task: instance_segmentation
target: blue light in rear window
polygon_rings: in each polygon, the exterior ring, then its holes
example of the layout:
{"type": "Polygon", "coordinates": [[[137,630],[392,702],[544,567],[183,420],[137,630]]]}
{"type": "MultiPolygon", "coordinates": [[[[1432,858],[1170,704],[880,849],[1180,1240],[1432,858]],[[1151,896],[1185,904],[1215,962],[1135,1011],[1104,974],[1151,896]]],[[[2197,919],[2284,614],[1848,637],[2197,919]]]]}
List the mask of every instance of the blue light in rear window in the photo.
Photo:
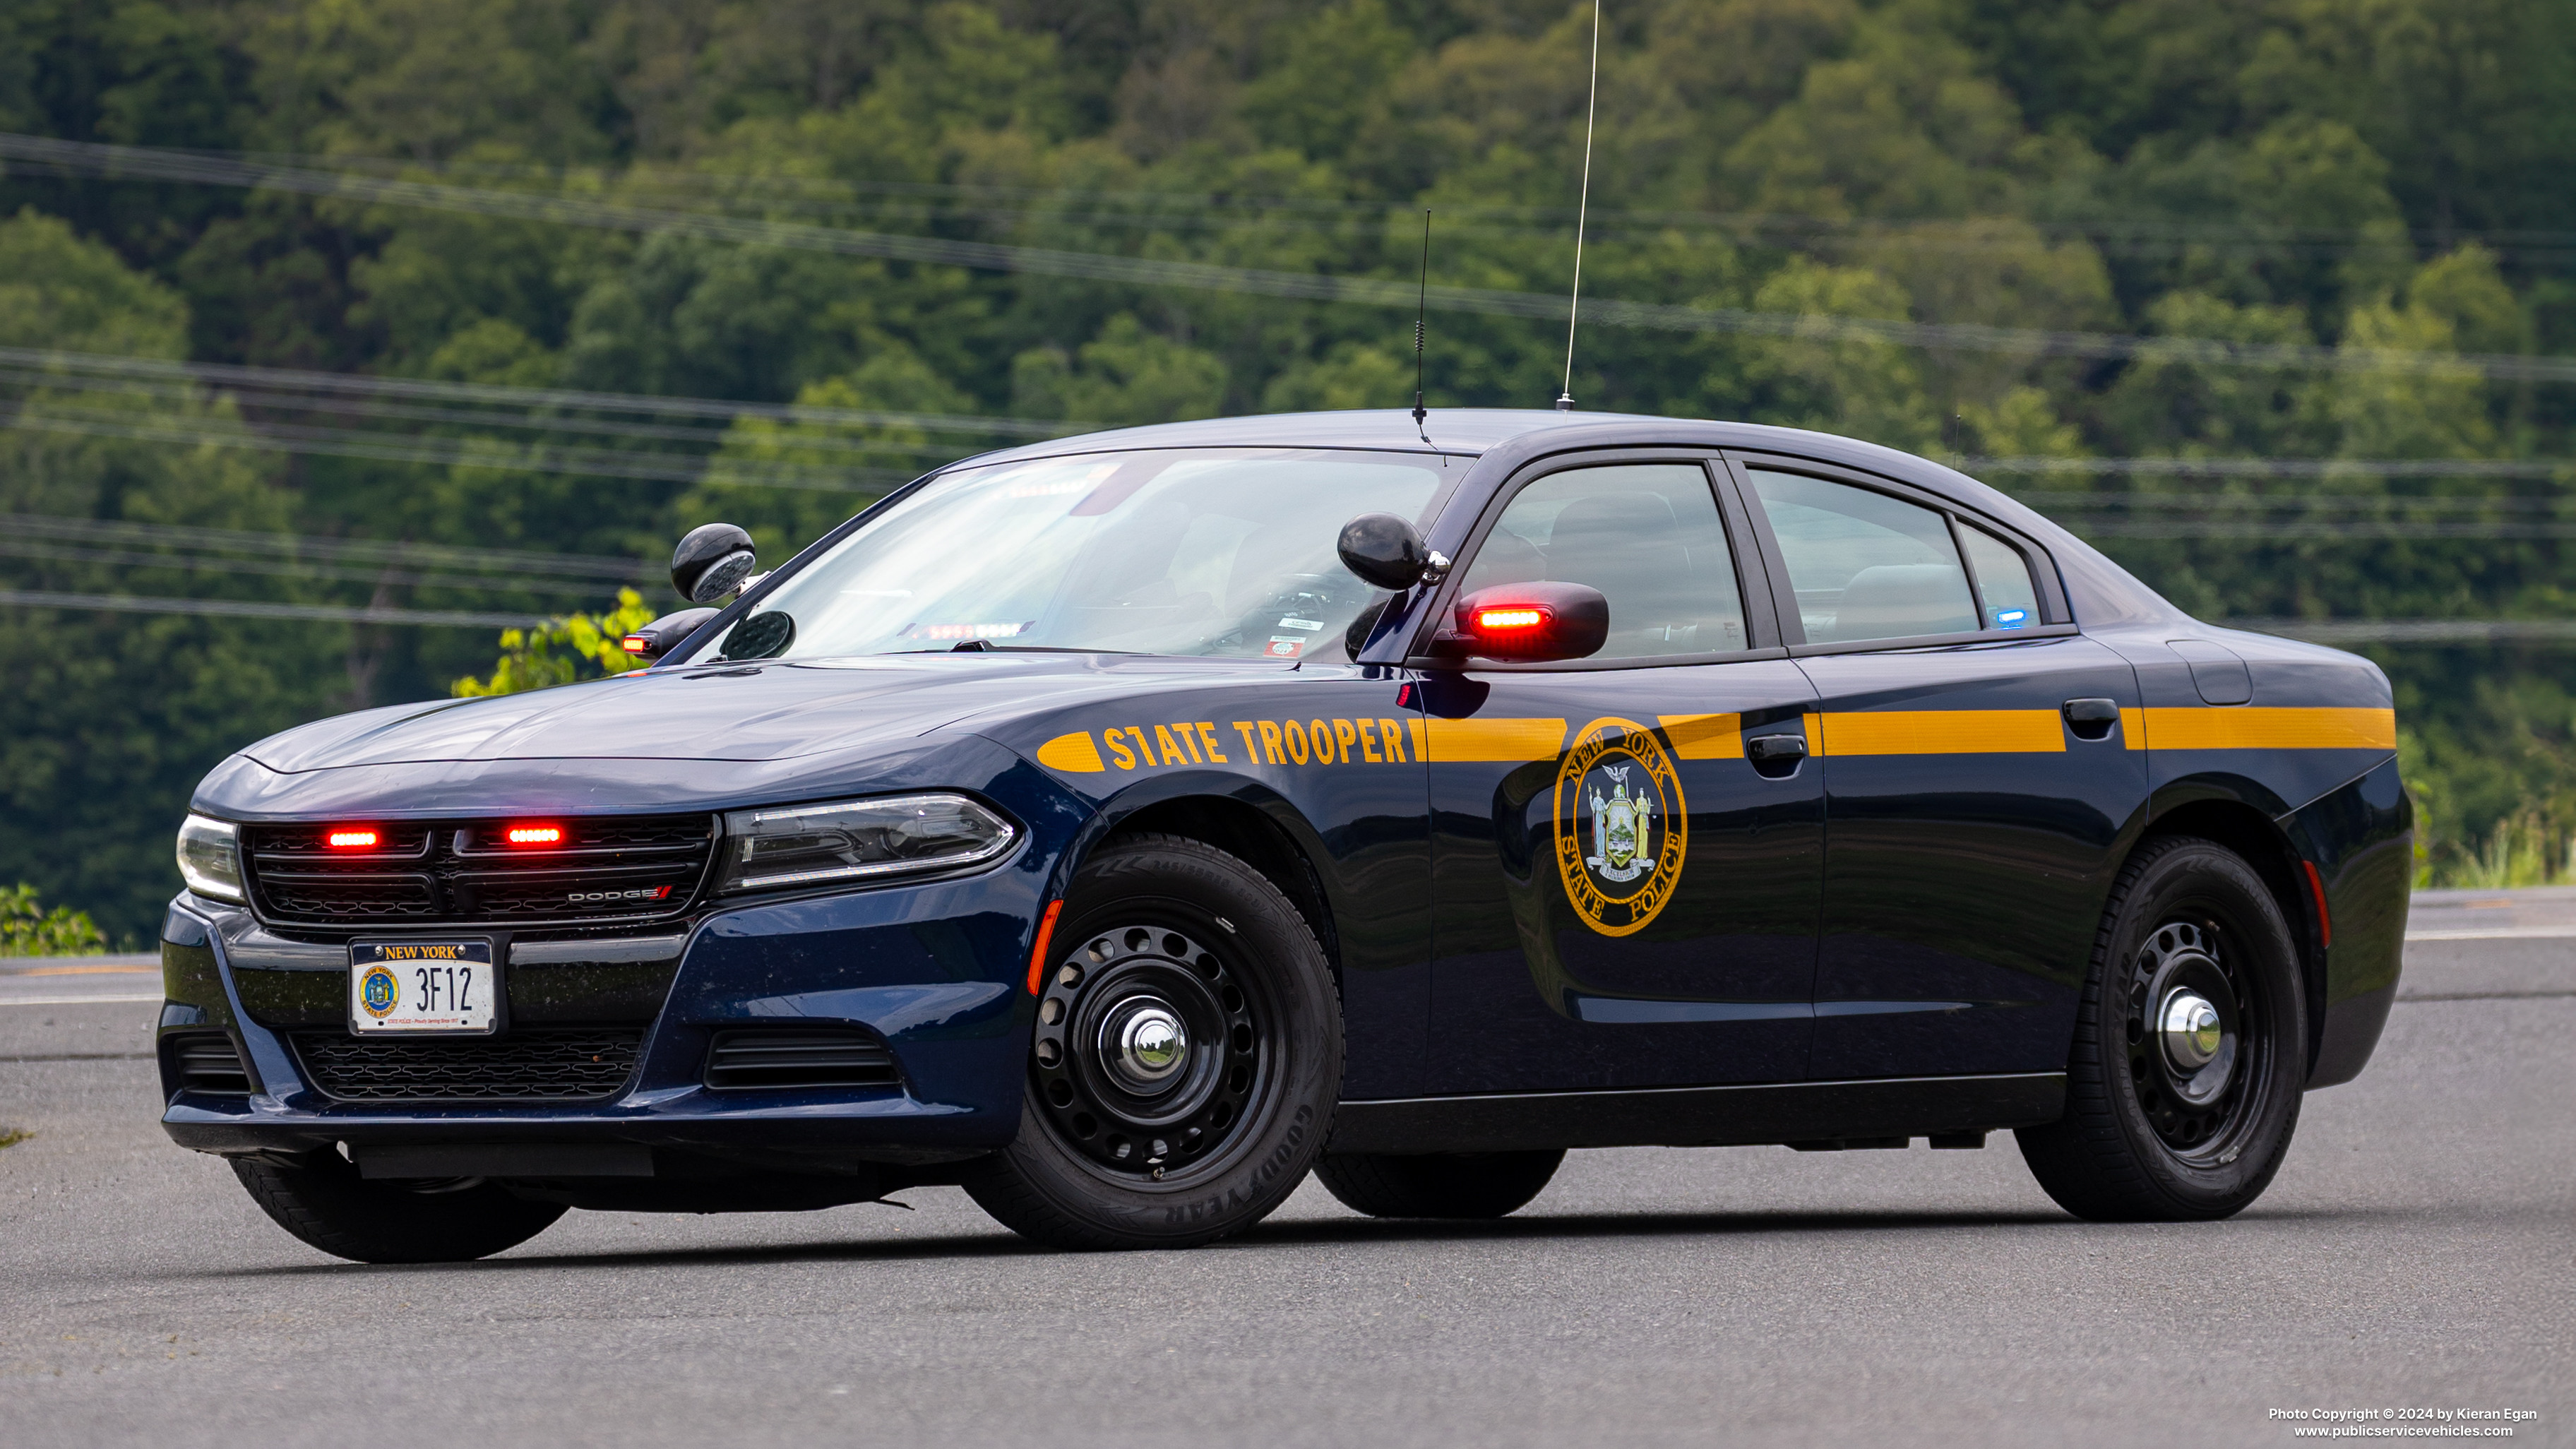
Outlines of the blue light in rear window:
{"type": "Polygon", "coordinates": [[[2028,611],[2021,609],[2001,609],[1994,611],[1995,627],[1999,629],[2012,629],[2024,627],[2028,621],[2028,611]]]}

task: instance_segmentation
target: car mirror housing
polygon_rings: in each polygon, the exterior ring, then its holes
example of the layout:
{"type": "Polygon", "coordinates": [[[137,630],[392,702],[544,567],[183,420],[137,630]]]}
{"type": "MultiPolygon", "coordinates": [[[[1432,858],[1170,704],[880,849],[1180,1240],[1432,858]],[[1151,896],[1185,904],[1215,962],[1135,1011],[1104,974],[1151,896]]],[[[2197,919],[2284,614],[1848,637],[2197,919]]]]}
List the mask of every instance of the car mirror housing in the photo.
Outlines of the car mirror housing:
{"type": "Polygon", "coordinates": [[[1475,592],[1457,601],[1453,646],[1466,655],[1511,662],[1552,662],[1586,658],[1598,652],[1606,642],[1610,610],[1604,594],[1585,585],[1560,582],[1534,582],[1496,586],[1475,592]]]}
{"type": "Polygon", "coordinates": [[[1412,524],[1395,514],[1370,512],[1351,519],[1338,534],[1337,553],[1345,567],[1366,582],[1383,589],[1400,591],[1445,573],[1447,560],[1428,550],[1412,524]]]}
{"type": "Polygon", "coordinates": [[[620,646],[640,663],[651,664],[666,656],[691,634],[720,612],[715,608],[699,607],[667,614],[624,636],[620,646]]]}
{"type": "Polygon", "coordinates": [[[738,589],[758,566],[753,541],[745,529],[726,523],[710,523],[691,530],[679,543],[672,558],[671,579],[676,592],[694,604],[712,604],[738,589]]]}

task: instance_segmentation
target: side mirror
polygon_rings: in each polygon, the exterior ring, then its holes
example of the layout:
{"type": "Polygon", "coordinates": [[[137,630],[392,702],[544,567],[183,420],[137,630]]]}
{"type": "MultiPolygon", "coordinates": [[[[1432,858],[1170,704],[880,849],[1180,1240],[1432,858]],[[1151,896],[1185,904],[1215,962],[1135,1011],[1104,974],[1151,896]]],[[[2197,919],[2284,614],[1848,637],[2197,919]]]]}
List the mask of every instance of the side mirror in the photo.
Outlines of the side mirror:
{"type": "Polygon", "coordinates": [[[623,637],[621,648],[640,663],[650,665],[668,654],[690,635],[721,611],[702,607],[680,611],[660,617],[623,637]]]}
{"type": "Polygon", "coordinates": [[[711,604],[736,590],[758,565],[751,536],[739,526],[723,523],[710,523],[691,530],[680,542],[673,555],[671,577],[676,592],[694,604],[711,604]]]}
{"type": "Polygon", "coordinates": [[[1585,585],[1559,582],[1534,582],[1488,587],[1458,601],[1455,632],[1447,642],[1469,655],[1505,661],[1548,662],[1586,658],[1599,651],[1606,642],[1610,611],[1604,594],[1585,585]]]}
{"type": "Polygon", "coordinates": [[[1369,513],[1353,518],[1341,530],[1336,548],[1341,562],[1359,578],[1379,588],[1400,591],[1441,575],[1449,565],[1446,559],[1429,551],[1409,521],[1391,513],[1369,513]]]}

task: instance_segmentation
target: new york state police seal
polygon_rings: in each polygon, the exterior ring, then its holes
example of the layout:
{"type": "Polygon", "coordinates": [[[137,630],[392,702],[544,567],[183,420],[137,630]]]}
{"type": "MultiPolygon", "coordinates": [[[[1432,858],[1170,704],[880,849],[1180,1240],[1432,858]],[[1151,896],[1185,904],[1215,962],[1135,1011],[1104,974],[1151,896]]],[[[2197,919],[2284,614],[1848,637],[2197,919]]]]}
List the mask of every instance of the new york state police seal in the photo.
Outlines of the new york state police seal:
{"type": "Polygon", "coordinates": [[[1582,727],[1560,766],[1555,787],[1554,816],[1556,858],[1570,904],[1593,930],[1609,936],[1629,935],[1647,925],[1671,898],[1687,854],[1687,808],[1671,757],[1649,727],[1617,717],[1601,717],[1582,727]]]}

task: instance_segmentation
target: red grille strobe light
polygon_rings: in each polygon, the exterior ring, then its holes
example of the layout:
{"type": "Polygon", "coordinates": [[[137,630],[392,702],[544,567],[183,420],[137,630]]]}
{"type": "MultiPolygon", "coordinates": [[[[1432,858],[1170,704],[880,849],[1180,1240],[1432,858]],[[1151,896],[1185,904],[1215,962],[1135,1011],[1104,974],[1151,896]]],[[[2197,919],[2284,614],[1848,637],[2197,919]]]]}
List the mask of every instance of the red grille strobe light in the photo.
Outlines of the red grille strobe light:
{"type": "Polygon", "coordinates": [[[503,838],[510,847],[524,849],[540,849],[560,846],[564,843],[565,833],[561,825],[541,823],[516,823],[505,828],[503,838]]]}
{"type": "Polygon", "coordinates": [[[373,827],[341,826],[328,829],[323,840],[327,848],[336,851],[373,851],[381,845],[381,833],[373,827]]]}
{"type": "Polygon", "coordinates": [[[1585,658],[1597,652],[1606,641],[1609,622],[1608,601],[1599,591],[1576,583],[1534,582],[1489,587],[1458,601],[1455,639],[1472,655],[1500,660],[1549,661],[1585,658]]]}

